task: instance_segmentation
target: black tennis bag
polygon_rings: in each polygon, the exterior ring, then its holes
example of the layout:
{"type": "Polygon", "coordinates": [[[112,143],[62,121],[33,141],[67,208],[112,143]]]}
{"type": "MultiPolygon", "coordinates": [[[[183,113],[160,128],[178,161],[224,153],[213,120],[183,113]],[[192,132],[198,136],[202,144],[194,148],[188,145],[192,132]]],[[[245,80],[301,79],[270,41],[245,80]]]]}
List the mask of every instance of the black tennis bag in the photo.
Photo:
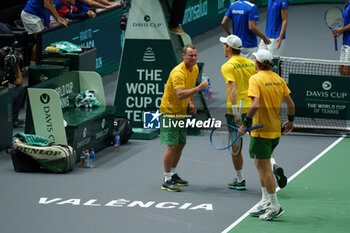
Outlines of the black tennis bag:
{"type": "Polygon", "coordinates": [[[127,143],[133,133],[131,123],[129,119],[125,117],[116,117],[114,120],[114,135],[117,131],[119,133],[121,141],[121,144],[123,144],[127,143]]]}
{"type": "Polygon", "coordinates": [[[11,155],[12,160],[15,172],[44,172],[65,173],[73,170],[76,160],[76,155],[75,151],[71,146],[59,145],[51,145],[43,146],[31,145],[27,144],[23,138],[19,137],[14,137],[12,150],[11,155]]]}

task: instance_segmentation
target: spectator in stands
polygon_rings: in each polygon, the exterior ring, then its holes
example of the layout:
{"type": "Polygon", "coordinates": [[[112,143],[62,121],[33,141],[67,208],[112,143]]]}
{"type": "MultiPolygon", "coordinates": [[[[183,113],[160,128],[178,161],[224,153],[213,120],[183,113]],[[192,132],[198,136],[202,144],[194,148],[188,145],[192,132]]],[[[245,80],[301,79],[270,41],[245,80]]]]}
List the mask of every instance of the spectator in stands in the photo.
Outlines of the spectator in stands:
{"type": "MultiPolygon", "coordinates": [[[[90,10],[86,11],[79,11],[75,5],[75,0],[57,0],[55,6],[56,9],[59,15],[65,19],[68,23],[70,20],[79,19],[85,19],[89,18],[94,19],[96,15],[95,11],[90,10]]],[[[54,19],[51,15],[51,22],[53,26],[57,26],[54,19]]]]}
{"type": "MultiPolygon", "coordinates": [[[[45,19],[45,9],[55,18],[58,23],[67,26],[67,22],[58,14],[53,4],[52,0],[28,0],[28,1],[24,9],[22,10],[21,17],[25,30],[27,31],[29,35],[33,35],[33,36],[36,41],[36,34],[44,30],[44,26],[42,21],[45,19]]],[[[36,43],[33,47],[32,54],[32,61],[36,61],[36,43]]]]}
{"type": "MultiPolygon", "coordinates": [[[[92,15],[92,13],[95,13],[95,9],[106,9],[109,7],[116,6],[117,4],[112,5],[106,0],[100,0],[100,2],[99,2],[95,0],[76,0],[74,4],[74,7],[78,9],[76,10],[80,13],[86,13],[90,11],[89,15],[92,15]]],[[[58,25],[54,18],[47,12],[46,11],[46,16],[44,21],[44,25],[46,28],[50,28],[58,25]]],[[[62,0],[53,0],[53,4],[56,6],[58,2],[62,2],[62,0]]],[[[72,19],[77,16],[73,16],[73,18],[66,17],[65,19],[72,19]]],[[[82,19],[85,17],[78,17],[76,18],[82,19]]],[[[96,16],[90,17],[90,16],[88,17],[93,18],[96,16]]],[[[63,1],[66,2],[68,1],[63,1]]]]}
{"type": "Polygon", "coordinates": [[[221,23],[225,31],[229,36],[231,32],[228,25],[229,20],[232,20],[232,34],[238,36],[242,41],[242,45],[241,56],[248,58],[253,60],[253,52],[257,52],[257,35],[263,40],[266,45],[271,43],[268,37],[266,36],[257,28],[256,23],[259,19],[259,17],[256,5],[244,0],[239,0],[232,3],[225,15],[221,23]]]}
{"type": "MultiPolygon", "coordinates": [[[[349,62],[350,60],[350,6],[349,8],[350,1],[345,2],[345,8],[343,14],[344,22],[344,26],[332,30],[334,37],[335,38],[336,38],[342,34],[343,34],[343,42],[340,53],[340,61],[345,62],[349,62]]],[[[346,76],[350,76],[350,66],[339,65],[339,71],[341,75],[346,76]]]]}

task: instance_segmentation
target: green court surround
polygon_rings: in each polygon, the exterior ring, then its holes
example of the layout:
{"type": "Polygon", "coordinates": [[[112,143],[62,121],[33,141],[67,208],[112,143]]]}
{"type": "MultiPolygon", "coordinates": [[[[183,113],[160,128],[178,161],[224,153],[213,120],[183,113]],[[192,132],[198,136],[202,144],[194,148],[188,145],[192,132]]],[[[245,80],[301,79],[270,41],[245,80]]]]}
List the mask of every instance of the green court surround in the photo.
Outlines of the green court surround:
{"type": "Polygon", "coordinates": [[[348,167],[350,160],[348,149],[350,145],[350,138],[345,138],[325,154],[288,184],[285,189],[281,189],[278,193],[279,202],[285,210],[285,214],[276,220],[269,222],[265,222],[250,216],[246,218],[229,232],[249,233],[253,232],[284,233],[288,232],[297,233],[309,233],[313,232],[322,233],[334,233],[349,232],[349,221],[350,201],[349,197],[350,187],[345,181],[348,174],[348,167]]]}

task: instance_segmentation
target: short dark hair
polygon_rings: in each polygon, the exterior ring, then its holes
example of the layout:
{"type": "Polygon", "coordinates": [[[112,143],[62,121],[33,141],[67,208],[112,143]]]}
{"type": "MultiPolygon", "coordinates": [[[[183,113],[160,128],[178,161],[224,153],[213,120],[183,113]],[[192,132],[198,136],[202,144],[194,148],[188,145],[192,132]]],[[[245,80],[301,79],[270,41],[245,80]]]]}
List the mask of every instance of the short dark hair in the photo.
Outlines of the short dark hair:
{"type": "Polygon", "coordinates": [[[256,60],[258,68],[260,69],[258,70],[272,70],[273,66],[273,62],[268,60],[263,61],[265,62],[260,62],[256,60]]]}
{"type": "Polygon", "coordinates": [[[185,54],[187,53],[187,49],[190,48],[194,50],[198,50],[197,49],[193,44],[187,44],[187,45],[183,47],[183,49],[182,53],[185,54]]]}
{"type": "Polygon", "coordinates": [[[242,50],[238,50],[231,47],[232,53],[236,55],[240,55],[241,51],[242,50]]]}

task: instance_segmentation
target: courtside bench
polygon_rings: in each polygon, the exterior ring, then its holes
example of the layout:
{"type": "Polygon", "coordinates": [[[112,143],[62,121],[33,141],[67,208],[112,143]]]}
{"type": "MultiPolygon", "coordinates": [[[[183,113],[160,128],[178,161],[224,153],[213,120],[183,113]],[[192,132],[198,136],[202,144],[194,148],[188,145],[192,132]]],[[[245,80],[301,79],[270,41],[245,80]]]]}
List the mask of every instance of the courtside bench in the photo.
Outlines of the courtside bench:
{"type": "Polygon", "coordinates": [[[25,133],[30,133],[46,137],[56,144],[71,145],[79,153],[82,148],[88,149],[93,148],[97,151],[111,145],[115,107],[113,106],[106,106],[105,98],[102,80],[99,74],[95,72],[81,71],[74,71],[56,77],[28,88],[29,103],[27,109],[25,133]],[[96,99],[100,102],[101,106],[93,108],[76,108],[69,105],[69,96],[73,93],[78,93],[84,90],[94,90],[96,99]],[[68,125],[64,126],[64,119],[68,125]]]}

